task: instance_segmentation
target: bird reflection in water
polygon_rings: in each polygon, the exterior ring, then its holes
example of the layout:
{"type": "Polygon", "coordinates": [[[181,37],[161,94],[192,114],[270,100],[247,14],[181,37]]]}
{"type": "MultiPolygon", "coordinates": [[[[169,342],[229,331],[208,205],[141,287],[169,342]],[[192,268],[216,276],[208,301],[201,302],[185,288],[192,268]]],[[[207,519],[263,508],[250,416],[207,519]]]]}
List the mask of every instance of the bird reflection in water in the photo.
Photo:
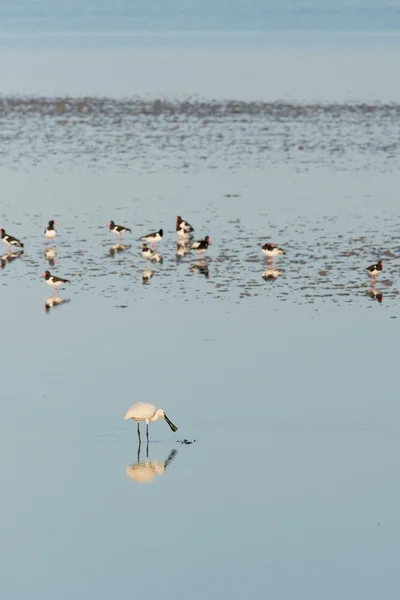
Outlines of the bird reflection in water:
{"type": "Polygon", "coordinates": [[[270,280],[275,281],[281,274],[282,276],[282,271],[274,268],[269,268],[271,269],[266,269],[262,274],[262,278],[265,280],[270,280]]]}
{"type": "Polygon", "coordinates": [[[144,285],[149,284],[151,278],[153,277],[154,273],[155,272],[150,269],[144,269],[142,273],[142,282],[144,285]]]}
{"type": "Polygon", "coordinates": [[[371,289],[368,291],[368,295],[373,299],[379,301],[377,302],[382,303],[383,299],[383,295],[381,291],[377,289],[375,285],[373,285],[371,289]]]}
{"type": "Polygon", "coordinates": [[[9,263],[19,258],[23,255],[24,251],[20,249],[20,251],[11,252],[0,256],[0,268],[4,269],[7,263],[9,263]]]}
{"type": "Polygon", "coordinates": [[[178,243],[177,242],[176,251],[176,256],[177,260],[180,260],[190,252],[190,248],[186,243],[186,241],[182,241],[178,243]]]}
{"type": "Polygon", "coordinates": [[[162,476],[168,466],[177,454],[177,449],[172,449],[166,460],[162,462],[155,460],[150,461],[148,457],[149,446],[147,442],[146,447],[146,456],[142,462],[140,458],[141,446],[140,442],[138,446],[137,460],[136,464],[133,464],[126,467],[125,472],[128,477],[137,483],[141,484],[146,483],[153,483],[157,476],[162,476]]]}
{"type": "Polygon", "coordinates": [[[70,299],[62,299],[61,297],[57,296],[52,296],[46,300],[44,307],[45,312],[50,312],[50,310],[56,307],[70,302],[70,299]]]}
{"type": "Polygon", "coordinates": [[[163,263],[163,259],[162,255],[158,252],[155,252],[153,257],[149,260],[154,260],[156,262],[161,264],[163,263]]]}
{"type": "Polygon", "coordinates": [[[199,262],[192,265],[191,265],[190,269],[193,273],[202,275],[208,278],[210,277],[210,273],[209,268],[207,264],[202,262],[199,262]]]}
{"type": "Polygon", "coordinates": [[[113,258],[116,254],[121,253],[131,248],[131,245],[126,245],[119,243],[117,243],[110,247],[108,255],[113,258]]]}
{"type": "Polygon", "coordinates": [[[44,256],[47,261],[48,261],[50,266],[54,266],[55,264],[55,259],[57,255],[56,250],[54,247],[46,247],[44,251],[44,256]]]}

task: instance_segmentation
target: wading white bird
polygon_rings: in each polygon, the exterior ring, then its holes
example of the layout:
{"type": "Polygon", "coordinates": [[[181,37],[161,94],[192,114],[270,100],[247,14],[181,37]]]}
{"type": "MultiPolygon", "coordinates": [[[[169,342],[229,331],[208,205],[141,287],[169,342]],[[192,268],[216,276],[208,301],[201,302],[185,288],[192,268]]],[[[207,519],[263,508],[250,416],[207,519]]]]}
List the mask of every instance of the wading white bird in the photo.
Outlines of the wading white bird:
{"type": "Polygon", "coordinates": [[[168,418],[165,413],[163,409],[157,409],[153,404],[145,402],[138,402],[131,406],[125,415],[124,420],[131,419],[138,422],[137,430],[140,441],[140,426],[139,428],[140,421],[146,421],[146,436],[148,440],[148,425],[149,421],[156,422],[159,418],[163,418],[174,432],[178,429],[168,418]]]}

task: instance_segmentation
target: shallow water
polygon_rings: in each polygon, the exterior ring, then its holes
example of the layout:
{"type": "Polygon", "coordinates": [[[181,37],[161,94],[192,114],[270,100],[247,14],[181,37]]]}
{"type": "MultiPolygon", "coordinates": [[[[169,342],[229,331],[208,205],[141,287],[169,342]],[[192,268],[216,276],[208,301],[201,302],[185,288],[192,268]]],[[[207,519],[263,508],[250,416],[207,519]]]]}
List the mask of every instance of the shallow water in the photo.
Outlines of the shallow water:
{"type": "Polygon", "coordinates": [[[397,107],[385,108],[372,120],[361,111],[294,108],[278,115],[215,117],[207,135],[207,116],[188,117],[179,110],[175,118],[197,144],[164,144],[169,118],[150,114],[116,144],[115,105],[89,120],[75,118],[73,134],[39,109],[1,114],[9,151],[2,153],[2,227],[25,242],[24,254],[2,262],[0,282],[3,311],[1,457],[3,480],[3,590],[12,598],[126,597],[141,594],[165,598],[254,597],[261,593],[277,598],[373,598],[391,594],[397,583],[399,485],[396,476],[399,451],[400,412],[397,397],[399,215],[397,193],[399,178],[394,156],[383,148],[385,133],[395,139],[397,107]],[[138,458],[136,424],[122,420],[128,407],[140,399],[160,405],[180,428],[174,435],[163,421],[151,424],[148,458],[143,444],[138,458]],[[213,243],[201,264],[193,254],[177,255],[174,219],[178,213],[195,225],[196,239],[209,233],[213,243]],[[139,236],[163,227],[166,234],[159,248],[164,260],[149,267],[141,257],[139,236]],[[262,278],[268,266],[259,249],[267,238],[283,246],[288,253],[274,262],[281,275],[273,281],[262,278]],[[51,293],[39,275],[47,268],[72,282],[61,294],[64,304],[44,307],[51,293]],[[260,162],[258,150],[245,152],[264,126],[275,128],[273,152],[260,162]],[[382,257],[385,269],[378,279],[379,302],[363,269],[382,257]],[[106,225],[110,219],[133,228],[120,249],[106,225]],[[59,222],[56,241],[45,244],[42,232],[50,217],[59,222]],[[342,151],[335,153],[334,119],[341,133],[342,151]],[[45,248],[55,248],[54,266],[45,259],[45,248]],[[212,164],[201,158],[201,152],[214,153],[212,164]],[[325,144],[313,132],[326,130],[325,144]],[[211,134],[225,133],[218,146],[211,134]]]}

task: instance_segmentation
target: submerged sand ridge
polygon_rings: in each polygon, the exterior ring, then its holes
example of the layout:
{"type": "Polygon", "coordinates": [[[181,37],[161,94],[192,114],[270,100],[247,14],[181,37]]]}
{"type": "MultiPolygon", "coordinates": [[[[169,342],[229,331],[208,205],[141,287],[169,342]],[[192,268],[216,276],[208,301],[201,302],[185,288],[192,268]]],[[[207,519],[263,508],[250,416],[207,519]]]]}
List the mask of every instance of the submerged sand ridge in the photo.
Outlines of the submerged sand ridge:
{"type": "Polygon", "coordinates": [[[66,163],[81,164],[83,156],[89,168],[112,166],[145,171],[155,167],[186,170],[192,168],[215,169],[222,165],[235,170],[245,167],[261,169],[270,164],[278,165],[293,162],[300,169],[307,169],[310,165],[335,167],[341,169],[378,167],[383,171],[397,166],[398,144],[400,137],[400,104],[292,104],[278,101],[272,103],[232,101],[228,102],[209,102],[193,99],[182,101],[134,98],[121,101],[108,98],[42,98],[2,97],[0,104],[0,124],[3,142],[0,157],[1,165],[11,165],[23,158],[30,165],[66,163]]]}

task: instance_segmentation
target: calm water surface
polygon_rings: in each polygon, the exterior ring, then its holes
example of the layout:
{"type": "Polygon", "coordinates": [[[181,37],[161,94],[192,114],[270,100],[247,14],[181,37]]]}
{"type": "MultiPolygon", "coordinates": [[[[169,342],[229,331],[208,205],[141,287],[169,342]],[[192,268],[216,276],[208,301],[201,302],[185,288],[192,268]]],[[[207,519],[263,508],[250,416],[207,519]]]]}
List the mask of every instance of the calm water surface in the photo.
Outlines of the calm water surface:
{"type": "Polygon", "coordinates": [[[277,598],[353,598],[361,593],[366,599],[394,590],[397,568],[400,487],[395,474],[398,467],[400,416],[396,392],[398,331],[398,211],[393,191],[398,185],[398,174],[327,171],[294,172],[290,167],[226,173],[116,173],[109,168],[95,174],[82,165],[58,173],[29,168],[25,173],[3,168],[3,225],[26,242],[24,256],[5,265],[1,273],[3,316],[3,416],[1,424],[3,491],[3,588],[9,597],[127,597],[140,593],[154,597],[255,596],[260,590],[277,598]],[[55,272],[73,281],[61,296],[71,301],[46,312],[43,305],[50,294],[39,276],[46,267],[41,232],[50,216],[60,222],[55,272]],[[214,243],[208,255],[209,278],[189,270],[198,259],[188,256],[176,262],[173,222],[178,212],[191,220],[199,236],[209,232],[214,243]],[[148,400],[163,408],[180,429],[174,435],[162,421],[151,425],[147,465],[144,445],[138,462],[136,426],[122,419],[127,408],[137,400],[148,400]],[[164,257],[147,286],[142,284],[143,263],[137,237],[162,225],[167,232],[160,249],[164,257]],[[284,272],[276,282],[264,281],[259,245],[274,225],[274,241],[285,243],[289,253],[277,263],[284,272]],[[381,305],[368,295],[368,278],[361,269],[389,249],[380,286],[385,296],[381,305]],[[105,225],[110,218],[132,225],[131,248],[109,257],[113,240],[105,225]],[[322,265],[331,266],[329,276],[319,276],[322,265]],[[227,192],[239,192],[240,198],[224,197],[227,192]],[[191,445],[178,444],[178,440],[197,440],[191,445]]]}
{"type": "Polygon", "coordinates": [[[25,242],[24,253],[9,257],[5,245],[0,256],[0,286],[2,306],[2,418],[0,424],[0,469],[2,476],[1,596],[14,599],[129,598],[256,598],[320,600],[392,598],[398,586],[400,412],[397,394],[400,238],[398,144],[398,85],[398,8],[392,2],[313,3],[264,2],[204,3],[114,2],[112,14],[106,2],[4,2],[0,5],[2,94],[139,96],[129,106],[93,98],[26,101],[3,96],[0,108],[1,227],[25,242]],[[150,425],[150,443],[138,452],[136,424],[122,420],[130,404],[148,400],[163,408],[180,429],[174,435],[163,421],[150,425]],[[202,265],[192,254],[177,253],[174,223],[178,213],[195,225],[197,238],[210,234],[212,245],[202,265]],[[259,108],[255,105],[153,105],[154,99],[196,94],[206,97],[264,100],[290,99],[294,102],[259,108]],[[163,257],[147,280],[138,237],[161,227],[166,231],[159,249],[163,257]],[[71,280],[60,305],[51,306],[49,289],[39,277],[46,268],[71,280]],[[288,253],[274,263],[280,275],[274,280],[262,277],[268,267],[259,250],[267,238],[283,246],[288,253]],[[120,252],[106,225],[112,219],[133,228],[120,252]],[[385,268],[375,290],[363,268],[381,258],[385,268]],[[42,234],[51,217],[59,223],[56,242],[45,245],[42,234]],[[332,105],[342,99],[360,99],[369,106],[332,105]],[[330,102],[327,108],[297,103],[315,99],[330,102]],[[50,246],[56,256],[45,259],[50,246]]]}

